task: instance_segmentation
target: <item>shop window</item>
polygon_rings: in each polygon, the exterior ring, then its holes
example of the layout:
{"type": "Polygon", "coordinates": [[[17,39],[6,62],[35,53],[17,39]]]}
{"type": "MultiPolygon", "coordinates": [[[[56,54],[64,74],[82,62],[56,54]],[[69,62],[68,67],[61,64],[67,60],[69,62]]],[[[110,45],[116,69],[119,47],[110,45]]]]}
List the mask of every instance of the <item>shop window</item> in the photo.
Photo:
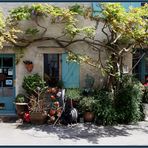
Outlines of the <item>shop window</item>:
{"type": "Polygon", "coordinates": [[[4,57],[3,60],[3,67],[12,67],[13,65],[13,58],[11,57],[4,57]]]}

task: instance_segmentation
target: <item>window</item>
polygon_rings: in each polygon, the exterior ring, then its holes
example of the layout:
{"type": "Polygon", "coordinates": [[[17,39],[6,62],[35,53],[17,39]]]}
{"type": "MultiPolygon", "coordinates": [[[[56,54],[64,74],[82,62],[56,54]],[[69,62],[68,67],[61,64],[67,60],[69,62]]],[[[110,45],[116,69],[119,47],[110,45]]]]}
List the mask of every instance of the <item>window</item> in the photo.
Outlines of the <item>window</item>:
{"type": "Polygon", "coordinates": [[[44,79],[46,82],[48,86],[52,87],[57,86],[58,83],[61,78],[60,77],[61,69],[60,71],[61,64],[60,60],[61,56],[60,54],[44,54],[44,79]]]}
{"type": "Polygon", "coordinates": [[[148,3],[146,3],[142,2],[141,5],[142,6],[144,6],[146,4],[148,4],[148,3]]]}
{"type": "Polygon", "coordinates": [[[148,74],[148,54],[147,52],[143,53],[145,52],[142,52],[142,50],[137,50],[137,51],[133,56],[133,64],[134,70],[133,68],[133,73],[137,79],[138,79],[143,83],[145,83],[145,79],[148,74]]]}

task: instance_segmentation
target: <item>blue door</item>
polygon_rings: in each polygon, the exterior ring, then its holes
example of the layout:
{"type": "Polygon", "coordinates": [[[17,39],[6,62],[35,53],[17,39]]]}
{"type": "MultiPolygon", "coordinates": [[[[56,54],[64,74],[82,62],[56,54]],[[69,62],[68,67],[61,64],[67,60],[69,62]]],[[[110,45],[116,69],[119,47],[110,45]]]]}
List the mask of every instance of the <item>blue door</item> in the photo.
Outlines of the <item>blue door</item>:
{"type": "Polygon", "coordinates": [[[63,53],[62,56],[62,80],[64,84],[65,88],[79,88],[80,84],[80,65],[78,63],[72,62],[68,62],[67,59],[67,55],[68,57],[67,53],[63,53]]]}
{"type": "Polygon", "coordinates": [[[13,54],[0,54],[0,115],[3,114],[11,114],[15,113],[15,106],[13,102],[14,102],[15,98],[15,82],[14,84],[15,80],[15,55],[13,54]]]}

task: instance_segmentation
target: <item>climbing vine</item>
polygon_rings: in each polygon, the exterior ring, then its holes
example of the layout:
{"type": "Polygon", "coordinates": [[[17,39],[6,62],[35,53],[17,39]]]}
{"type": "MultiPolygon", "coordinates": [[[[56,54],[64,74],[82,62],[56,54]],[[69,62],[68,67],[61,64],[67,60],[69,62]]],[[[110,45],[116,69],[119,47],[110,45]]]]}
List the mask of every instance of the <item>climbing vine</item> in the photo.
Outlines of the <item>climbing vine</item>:
{"type": "Polygon", "coordinates": [[[101,13],[93,17],[91,8],[82,6],[77,4],[73,6],[67,8],[63,8],[47,4],[35,4],[18,7],[10,10],[9,15],[5,20],[3,17],[2,12],[0,12],[0,47],[2,48],[4,42],[10,42],[15,48],[20,49],[25,48],[35,42],[50,41],[54,41],[57,46],[63,48],[68,51],[69,55],[69,60],[72,60],[80,62],[84,62],[94,67],[98,70],[100,70],[109,77],[108,86],[112,85],[113,89],[118,86],[119,79],[122,74],[122,58],[127,52],[131,52],[135,49],[140,47],[141,48],[148,45],[148,31],[147,33],[148,25],[148,6],[147,4],[143,6],[136,8],[131,7],[127,12],[120,3],[102,3],[101,6],[101,13]],[[47,35],[50,24],[61,24],[63,30],[60,36],[47,35]],[[88,44],[89,48],[88,52],[84,55],[79,50],[79,54],[70,48],[70,45],[82,43],[88,44]],[[34,22],[35,25],[24,30],[20,27],[22,23],[26,21],[34,22]],[[89,19],[94,25],[90,26],[85,26],[85,24],[80,26],[81,18],[85,19],[89,19]],[[107,59],[104,65],[101,58],[102,51],[106,53],[107,59]],[[97,33],[99,28],[104,35],[106,39],[100,39],[97,33]],[[87,54],[93,51],[98,55],[96,59],[87,54]],[[41,23],[41,18],[45,21],[48,20],[49,24],[48,25],[41,23]],[[102,26],[98,25],[102,22],[102,26]]]}

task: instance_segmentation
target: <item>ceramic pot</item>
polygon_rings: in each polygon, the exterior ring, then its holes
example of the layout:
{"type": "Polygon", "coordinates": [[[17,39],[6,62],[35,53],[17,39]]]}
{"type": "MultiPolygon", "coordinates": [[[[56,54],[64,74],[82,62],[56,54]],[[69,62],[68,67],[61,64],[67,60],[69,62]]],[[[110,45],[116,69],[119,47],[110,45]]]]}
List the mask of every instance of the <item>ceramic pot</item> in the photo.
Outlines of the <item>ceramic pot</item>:
{"type": "Polygon", "coordinates": [[[19,118],[23,119],[24,117],[25,112],[29,111],[28,107],[28,103],[15,103],[16,107],[17,114],[19,118]]]}
{"type": "Polygon", "coordinates": [[[33,69],[33,64],[25,64],[25,66],[28,72],[31,72],[33,69]]]}
{"type": "Polygon", "coordinates": [[[31,111],[30,116],[31,123],[36,124],[44,124],[47,120],[47,114],[46,113],[38,112],[32,112],[31,111]]]}
{"type": "Polygon", "coordinates": [[[94,120],[94,116],[95,117],[93,112],[85,112],[83,118],[84,118],[84,122],[92,122],[94,120]]]}

